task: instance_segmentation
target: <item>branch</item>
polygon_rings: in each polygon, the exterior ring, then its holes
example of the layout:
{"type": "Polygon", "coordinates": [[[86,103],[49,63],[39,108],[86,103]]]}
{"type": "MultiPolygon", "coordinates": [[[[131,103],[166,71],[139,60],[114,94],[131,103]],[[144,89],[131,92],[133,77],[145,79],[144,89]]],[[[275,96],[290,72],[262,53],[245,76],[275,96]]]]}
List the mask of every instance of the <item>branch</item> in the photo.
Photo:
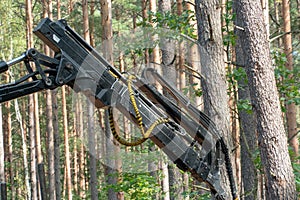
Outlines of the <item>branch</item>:
{"type": "Polygon", "coordinates": [[[205,191],[209,191],[211,190],[202,186],[196,185],[192,185],[195,187],[199,189],[201,189],[205,191]]]}
{"type": "Polygon", "coordinates": [[[196,7],[196,6],[193,2],[189,1],[183,1],[185,2],[192,5],[192,6],[196,7]]]}
{"type": "Polygon", "coordinates": [[[298,131],[293,135],[289,138],[288,137],[288,142],[289,142],[300,133],[300,130],[298,131]]]}
{"type": "Polygon", "coordinates": [[[235,66],[244,68],[246,66],[232,61],[225,61],[226,64],[230,65],[234,65],[235,66]]]}
{"type": "Polygon", "coordinates": [[[270,14],[269,17],[270,15],[271,20],[275,23],[277,27],[280,27],[281,26],[274,17],[274,16],[270,14]]]}
{"type": "Polygon", "coordinates": [[[292,31],[288,32],[282,33],[274,37],[269,39],[269,41],[270,43],[277,39],[282,37],[286,35],[286,34],[299,33],[300,33],[300,31],[292,31]]]}

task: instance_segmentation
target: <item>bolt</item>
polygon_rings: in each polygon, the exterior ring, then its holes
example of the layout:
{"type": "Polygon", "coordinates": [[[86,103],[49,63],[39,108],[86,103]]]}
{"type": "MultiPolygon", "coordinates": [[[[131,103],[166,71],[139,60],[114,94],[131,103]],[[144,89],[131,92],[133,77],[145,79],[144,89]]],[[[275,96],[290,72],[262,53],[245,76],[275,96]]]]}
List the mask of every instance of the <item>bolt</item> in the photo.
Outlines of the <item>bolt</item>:
{"type": "Polygon", "coordinates": [[[47,77],[45,82],[47,86],[51,86],[52,84],[52,80],[48,78],[47,77]]]}

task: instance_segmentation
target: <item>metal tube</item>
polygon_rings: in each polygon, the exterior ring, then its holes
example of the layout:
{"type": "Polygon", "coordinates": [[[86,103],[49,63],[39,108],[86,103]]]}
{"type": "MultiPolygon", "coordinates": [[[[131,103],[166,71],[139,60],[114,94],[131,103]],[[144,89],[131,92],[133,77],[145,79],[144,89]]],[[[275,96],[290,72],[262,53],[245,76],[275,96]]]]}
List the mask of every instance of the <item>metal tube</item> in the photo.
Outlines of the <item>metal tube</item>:
{"type": "Polygon", "coordinates": [[[26,58],[26,54],[24,52],[22,55],[18,57],[6,62],[7,65],[10,66],[11,66],[18,63],[22,61],[26,58]]]}

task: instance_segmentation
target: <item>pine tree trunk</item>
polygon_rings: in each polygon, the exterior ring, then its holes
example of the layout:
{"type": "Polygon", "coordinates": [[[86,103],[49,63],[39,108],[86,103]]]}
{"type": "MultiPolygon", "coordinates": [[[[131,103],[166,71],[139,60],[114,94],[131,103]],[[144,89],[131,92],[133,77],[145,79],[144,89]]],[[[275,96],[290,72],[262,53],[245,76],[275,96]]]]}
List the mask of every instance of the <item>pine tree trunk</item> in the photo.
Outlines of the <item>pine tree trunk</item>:
{"type": "MultiPolygon", "coordinates": [[[[145,0],[141,0],[142,18],[144,20],[146,20],[148,16],[147,11],[148,13],[147,6],[147,2],[149,1],[145,0]]],[[[145,60],[145,61],[146,66],[149,62],[149,50],[147,49],[145,49],[145,56],[144,54],[145,60]]]]}
{"type": "MultiPolygon", "coordinates": [[[[54,141],[54,173],[55,179],[54,177],[55,183],[55,196],[57,200],[61,199],[61,186],[60,175],[61,177],[60,169],[61,171],[60,162],[60,137],[58,125],[58,114],[57,95],[57,89],[51,91],[52,109],[52,117],[54,141]]],[[[56,5],[57,11],[57,18],[60,19],[61,17],[61,9],[60,0],[57,0],[57,7],[56,5]]]]}
{"type": "MultiPolygon", "coordinates": [[[[160,46],[162,55],[162,65],[163,63],[162,69],[163,75],[166,79],[166,80],[171,82],[172,85],[176,86],[177,84],[177,74],[176,72],[174,59],[176,55],[175,54],[175,47],[174,40],[163,38],[162,41],[162,45],[160,46]]],[[[165,176],[164,178],[164,182],[168,181],[168,187],[164,188],[165,198],[168,199],[168,198],[173,199],[181,199],[181,186],[180,182],[181,177],[180,176],[179,169],[172,165],[167,166],[168,171],[168,175],[170,176],[165,176]]],[[[171,12],[171,1],[169,0],[159,0],[158,3],[159,7],[159,11],[163,14],[169,12],[171,12]]],[[[179,78],[179,82],[180,82],[182,86],[185,82],[185,77],[183,73],[182,72],[179,78]]],[[[179,67],[183,67],[183,56],[182,54],[178,56],[180,61],[179,67]]],[[[180,11],[179,9],[179,15],[182,11],[182,7],[180,11]]],[[[166,28],[168,28],[167,25],[162,25],[166,28]]],[[[179,3],[180,5],[180,2],[176,2],[179,3]]]]}
{"type": "MultiPolygon", "coordinates": [[[[284,48],[284,52],[286,56],[287,60],[285,64],[286,68],[291,71],[293,70],[292,39],[291,27],[290,14],[290,1],[288,0],[283,0],[282,3],[283,24],[284,28],[283,28],[285,34],[283,38],[284,48]]],[[[296,107],[295,103],[286,103],[286,114],[288,133],[289,145],[292,147],[295,154],[295,157],[297,157],[299,152],[299,144],[297,134],[297,130],[296,111],[296,107]]],[[[293,77],[288,77],[291,78],[293,77]]]]}
{"type": "MultiPolygon", "coordinates": [[[[255,158],[253,156],[257,148],[257,139],[256,121],[254,113],[249,114],[244,110],[239,110],[240,132],[241,159],[241,168],[243,192],[241,193],[245,194],[244,199],[247,200],[255,200],[257,196],[258,181],[257,172],[254,161],[255,158]]],[[[242,47],[240,39],[240,33],[237,27],[235,31],[237,36],[235,50],[236,55],[235,55],[237,67],[241,67],[245,70],[245,54],[242,47]]],[[[246,100],[251,101],[250,97],[249,88],[246,80],[242,79],[237,82],[239,87],[238,92],[239,100],[246,100]]],[[[233,12],[237,14],[235,24],[241,25],[243,28],[243,22],[237,11],[236,5],[234,2],[233,7],[233,12]]]]}
{"type": "Polygon", "coordinates": [[[266,176],[267,199],[296,199],[295,181],[290,159],[287,148],[287,140],[281,115],[281,110],[271,60],[267,35],[267,31],[264,24],[262,11],[260,1],[258,0],[249,1],[245,0],[238,0],[236,5],[237,11],[244,24],[235,24],[243,29],[239,32],[245,57],[245,62],[246,71],[248,78],[251,99],[257,119],[258,142],[260,149],[261,160],[263,165],[266,176]]]}
{"type": "Polygon", "coordinates": [[[39,110],[38,93],[34,93],[33,96],[34,96],[33,101],[34,117],[34,121],[35,127],[34,125],[35,133],[35,139],[36,147],[35,145],[36,151],[37,163],[38,189],[38,194],[39,198],[44,199],[46,199],[46,190],[45,192],[46,187],[45,178],[45,173],[43,159],[41,143],[40,121],[39,114],[39,110]]]}
{"type": "Polygon", "coordinates": [[[55,160],[54,141],[53,121],[52,101],[52,96],[51,91],[48,90],[46,93],[46,111],[47,125],[48,145],[48,168],[49,188],[49,198],[50,200],[54,200],[56,199],[55,182],[55,160]]]}
{"type": "Polygon", "coordinates": [[[5,183],[5,169],[4,162],[5,164],[4,155],[5,151],[4,150],[4,135],[2,127],[3,127],[3,123],[2,116],[3,118],[2,111],[2,104],[0,104],[0,136],[0,198],[4,197],[6,194],[5,192],[2,187],[5,183]],[[3,194],[4,192],[5,194],[3,194]]]}
{"type": "Polygon", "coordinates": [[[75,106],[75,114],[73,120],[73,127],[72,136],[74,139],[73,156],[73,178],[74,190],[74,194],[79,195],[79,188],[78,190],[79,182],[79,173],[78,156],[79,155],[78,148],[78,131],[77,126],[78,128],[76,121],[77,123],[77,117],[78,109],[77,111],[78,102],[74,103],[76,104],[72,104],[75,106]]]}
{"type": "Polygon", "coordinates": [[[95,47],[95,22],[94,18],[95,8],[95,2],[91,2],[90,5],[90,17],[91,15],[90,24],[90,45],[93,47],[95,47]]]}
{"type": "Polygon", "coordinates": [[[85,164],[86,166],[85,159],[85,148],[83,142],[84,144],[84,133],[83,122],[84,124],[83,117],[83,106],[81,100],[79,100],[78,103],[78,111],[76,120],[77,120],[78,127],[79,137],[81,140],[79,152],[79,159],[78,163],[79,169],[79,186],[80,184],[79,191],[79,195],[83,200],[86,196],[86,194],[85,187],[86,189],[85,178],[85,164]]]}
{"type": "MultiPolygon", "coordinates": [[[[100,0],[101,8],[101,16],[102,20],[101,23],[103,30],[102,38],[103,48],[102,50],[105,58],[109,63],[113,64],[113,43],[112,39],[113,35],[112,24],[112,4],[111,0],[100,0]]],[[[113,137],[110,130],[108,113],[106,110],[104,115],[105,125],[105,132],[106,136],[105,141],[106,163],[105,170],[106,181],[108,185],[112,185],[117,184],[118,180],[117,174],[118,172],[118,168],[116,159],[109,159],[112,155],[116,154],[116,148],[113,142],[113,137]]],[[[108,199],[114,200],[118,200],[118,194],[112,188],[108,190],[108,199]]]]}
{"type": "MultiPolygon", "coordinates": [[[[22,146],[23,160],[23,164],[22,168],[24,169],[25,185],[26,189],[25,195],[26,193],[26,199],[29,200],[31,197],[30,177],[29,179],[30,174],[27,157],[27,149],[28,149],[26,141],[26,135],[23,124],[23,119],[19,108],[19,104],[17,99],[14,99],[14,107],[16,115],[16,119],[19,124],[22,141],[22,146]]],[[[17,193],[15,196],[19,196],[17,193]]],[[[13,77],[12,80],[13,81],[14,81],[13,77]]],[[[12,196],[13,197],[14,197],[13,193],[12,196]]],[[[17,190],[16,192],[18,192],[17,190]]]]}
{"type": "Polygon", "coordinates": [[[263,12],[264,22],[266,28],[267,34],[268,38],[270,34],[269,31],[269,1],[267,0],[261,0],[261,4],[263,12]]]}
{"type": "Polygon", "coordinates": [[[72,186],[71,167],[71,162],[69,146],[68,123],[67,114],[66,95],[66,90],[64,85],[62,88],[61,97],[62,95],[62,110],[64,137],[64,146],[65,158],[66,176],[66,189],[65,187],[68,196],[67,197],[68,200],[72,200],[72,186]]]}
{"type": "MultiPolygon", "coordinates": [[[[158,47],[154,47],[152,51],[152,54],[149,60],[155,64],[154,66],[157,71],[160,72],[161,72],[161,67],[158,65],[156,64],[160,64],[160,58],[159,49],[158,47]]],[[[155,13],[157,12],[157,5],[156,0],[150,0],[149,3],[149,8],[150,12],[155,13]]],[[[151,22],[149,23],[153,26],[151,27],[156,27],[157,25],[155,23],[151,22]]],[[[152,39],[153,41],[157,40],[157,35],[154,35],[152,39]]],[[[158,89],[162,89],[160,88],[158,87],[158,89]]]]}
{"type": "MultiPolygon", "coordinates": [[[[228,105],[227,87],[226,80],[226,75],[224,61],[224,56],[221,26],[221,9],[217,0],[196,0],[196,15],[198,27],[198,37],[201,60],[201,74],[204,76],[201,80],[201,85],[203,89],[204,110],[216,125],[219,132],[227,141],[229,152],[232,147],[231,143],[230,122],[230,113],[228,105]]],[[[225,178],[226,176],[226,172],[224,168],[221,173],[223,188],[227,191],[227,195],[229,198],[230,192],[229,185],[225,178]]]]}
{"type": "Polygon", "coordinates": [[[60,164],[61,166],[60,159],[60,146],[61,142],[60,138],[60,134],[58,126],[58,112],[57,93],[57,89],[51,91],[52,98],[52,113],[53,111],[52,118],[53,124],[54,144],[54,162],[55,182],[55,195],[57,200],[61,199],[61,180],[60,182],[61,175],[60,171],[61,169],[60,164]]]}
{"type": "MultiPolygon", "coordinates": [[[[195,71],[191,73],[195,76],[189,76],[189,83],[195,87],[192,87],[196,90],[200,89],[201,87],[201,82],[199,78],[196,78],[200,76],[198,75],[200,74],[194,73],[200,71],[201,68],[199,51],[197,43],[197,40],[194,40],[192,39],[191,43],[193,43],[191,47],[190,46],[190,50],[188,53],[187,59],[188,63],[187,63],[191,69],[195,71]]],[[[189,22],[191,26],[193,26],[194,31],[193,34],[196,35],[197,35],[197,23],[194,17],[191,17],[189,22]]],[[[193,4],[192,3],[188,3],[186,4],[187,10],[189,10],[191,12],[190,16],[194,15],[195,13],[195,8],[193,4]]],[[[199,106],[199,110],[202,103],[202,97],[197,97],[199,96],[195,97],[195,105],[199,106]]]]}
{"type": "MultiPolygon", "coordinates": [[[[105,147],[106,156],[105,160],[106,159],[105,163],[106,163],[105,169],[105,173],[106,179],[107,184],[111,186],[117,184],[116,174],[115,165],[115,159],[111,159],[114,153],[114,148],[113,139],[114,139],[110,131],[110,128],[109,121],[107,120],[109,116],[107,110],[105,110],[105,115],[104,113],[105,121],[105,135],[106,133],[105,142],[106,146],[105,147]]],[[[117,194],[113,189],[114,188],[109,188],[107,194],[108,199],[112,200],[116,200],[118,199],[117,194]]]]}
{"type": "MultiPolygon", "coordinates": [[[[184,61],[184,42],[180,42],[179,46],[179,50],[178,57],[179,55],[178,62],[178,66],[177,68],[179,69],[178,72],[179,83],[178,86],[181,90],[182,89],[186,87],[186,78],[184,70],[185,70],[184,61]]],[[[182,0],[178,0],[176,4],[177,4],[177,15],[182,15],[183,9],[183,2],[182,0]]]]}
{"type": "MultiPolygon", "coordinates": [[[[55,177],[54,146],[54,140],[53,121],[52,100],[52,95],[50,90],[46,90],[46,113],[47,125],[46,130],[48,138],[47,143],[48,141],[48,147],[47,151],[48,157],[48,172],[49,188],[47,192],[50,200],[54,200],[56,199],[55,182],[55,177]]],[[[49,10],[52,9],[52,1],[46,2],[48,1],[43,0],[43,17],[47,17],[52,18],[52,16],[49,16],[49,13],[53,13],[49,10]]],[[[48,46],[44,45],[44,53],[45,55],[50,56],[50,50],[48,46]]]]}
{"type": "MultiPolygon", "coordinates": [[[[89,157],[89,174],[90,172],[89,186],[91,194],[91,199],[98,199],[97,184],[97,174],[96,161],[95,136],[95,132],[94,125],[95,121],[94,116],[94,106],[92,102],[91,103],[89,99],[87,99],[87,114],[88,119],[87,123],[88,129],[88,137],[89,157]]],[[[88,4],[87,0],[82,0],[83,20],[84,39],[85,39],[87,43],[90,43],[89,19],[88,12],[88,4]]]]}
{"type": "MultiPolygon", "coordinates": [[[[11,192],[11,197],[14,198],[15,196],[15,183],[13,165],[12,166],[13,160],[13,149],[12,130],[12,118],[10,108],[11,110],[11,102],[9,101],[4,104],[6,109],[6,112],[5,117],[6,115],[5,123],[3,127],[4,128],[5,144],[7,147],[6,155],[5,156],[7,160],[6,161],[7,163],[11,163],[12,164],[8,166],[7,169],[9,172],[9,185],[10,185],[9,189],[11,192]]],[[[10,81],[9,74],[7,74],[6,77],[6,82],[9,83],[10,81]]]]}
{"type": "MultiPolygon", "coordinates": [[[[159,71],[161,71],[161,69],[159,65],[156,64],[160,64],[159,49],[158,47],[154,47],[151,54],[150,55],[148,50],[148,59],[146,60],[146,64],[153,63],[154,63],[154,68],[159,71]]],[[[158,165],[151,161],[148,164],[148,168],[150,172],[151,176],[152,176],[158,180],[159,180],[158,175],[158,165]]],[[[156,1],[154,0],[150,0],[149,3],[149,11],[153,13],[155,13],[157,12],[157,8],[156,1]]],[[[157,147],[153,146],[149,146],[148,150],[151,151],[155,151],[157,147]]],[[[158,193],[156,194],[154,194],[153,198],[156,199],[160,198],[158,193]]],[[[151,18],[149,23],[150,23],[152,27],[154,27],[157,25],[151,21],[151,18]]],[[[155,35],[153,36],[152,36],[151,40],[155,41],[157,38],[157,36],[155,35]]],[[[144,14],[145,18],[146,17],[148,16],[144,14]]],[[[156,88],[160,89],[162,88],[158,87],[156,88]]]]}
{"type": "MultiPolygon", "coordinates": [[[[38,198],[37,183],[37,170],[36,172],[37,167],[36,162],[37,162],[36,157],[36,145],[35,134],[36,136],[35,129],[35,118],[35,108],[34,110],[35,105],[34,94],[30,95],[29,96],[28,106],[29,120],[29,128],[28,126],[30,141],[30,158],[31,162],[30,166],[31,172],[30,171],[31,177],[31,199],[33,200],[37,200],[38,198]]],[[[32,4],[31,0],[26,0],[26,30],[27,48],[29,48],[33,47],[33,38],[32,33],[33,27],[32,22],[33,24],[32,8],[32,4]]]]}

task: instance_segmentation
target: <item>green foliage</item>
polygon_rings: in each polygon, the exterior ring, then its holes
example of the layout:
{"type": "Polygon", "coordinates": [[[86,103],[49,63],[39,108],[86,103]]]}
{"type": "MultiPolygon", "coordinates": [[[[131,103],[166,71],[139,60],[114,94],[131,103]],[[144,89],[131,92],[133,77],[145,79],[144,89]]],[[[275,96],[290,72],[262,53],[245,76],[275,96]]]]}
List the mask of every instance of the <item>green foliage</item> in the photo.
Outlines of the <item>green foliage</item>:
{"type": "Polygon", "coordinates": [[[226,12],[222,15],[222,19],[225,23],[225,26],[222,27],[223,37],[223,45],[228,48],[226,49],[227,57],[229,60],[230,54],[230,53],[229,49],[236,45],[236,36],[234,33],[234,21],[236,17],[236,14],[231,12],[232,8],[232,5],[233,1],[231,0],[227,0],[225,6],[226,12]]]}
{"type": "Polygon", "coordinates": [[[239,99],[237,103],[237,107],[239,111],[244,111],[248,113],[248,114],[252,114],[253,113],[252,110],[252,106],[250,100],[246,99],[239,99]]]}
{"type": "Polygon", "coordinates": [[[300,162],[299,164],[300,157],[297,158],[298,162],[292,162],[292,165],[294,172],[295,177],[296,189],[299,193],[300,191],[300,162]]]}
{"type": "Polygon", "coordinates": [[[196,39],[197,37],[194,33],[195,29],[194,28],[190,23],[190,21],[195,19],[195,16],[193,12],[188,10],[186,10],[180,15],[178,15],[171,12],[166,12],[164,13],[160,12],[152,13],[154,12],[149,12],[149,17],[139,24],[140,26],[144,26],[145,27],[150,26],[148,22],[149,21],[156,24],[158,28],[165,28],[167,27],[172,30],[187,35],[192,38],[196,39]]]}
{"type": "Polygon", "coordinates": [[[292,164],[291,162],[293,168],[293,172],[295,177],[296,190],[298,193],[298,197],[300,197],[300,156],[296,157],[295,154],[295,153],[292,147],[290,145],[289,147],[289,154],[292,160],[292,164]]]}
{"type": "Polygon", "coordinates": [[[275,71],[275,76],[278,90],[280,94],[280,99],[283,103],[285,102],[289,104],[291,103],[295,103],[296,105],[300,105],[300,66],[298,65],[294,65],[294,69],[292,70],[288,70],[285,66],[286,61],[286,56],[285,54],[275,50],[272,53],[272,55],[273,59],[276,66],[275,71]]]}
{"type": "MultiPolygon", "coordinates": [[[[228,68],[227,73],[227,80],[229,84],[228,89],[228,93],[234,93],[236,89],[234,88],[243,89],[244,89],[245,85],[249,84],[248,83],[248,81],[246,73],[244,68],[240,67],[232,69],[232,70],[228,68]]],[[[242,102],[240,103],[245,103],[243,102],[242,102]]]]}
{"type": "Polygon", "coordinates": [[[202,89],[200,89],[202,88],[198,86],[198,83],[193,83],[182,89],[183,93],[183,94],[187,96],[189,94],[190,94],[189,97],[189,98],[193,100],[197,97],[201,97],[203,93],[202,89]]]}
{"type": "Polygon", "coordinates": [[[112,189],[117,192],[124,192],[125,198],[126,199],[148,200],[152,200],[155,195],[162,192],[160,186],[157,181],[155,177],[152,176],[148,173],[123,173],[122,176],[122,181],[115,185],[107,185],[104,189],[106,192],[108,189],[112,189]]]}
{"type": "Polygon", "coordinates": [[[239,68],[235,68],[231,71],[227,71],[230,73],[227,74],[228,80],[230,83],[234,84],[234,82],[241,81],[243,81],[245,85],[246,84],[248,83],[247,76],[244,68],[240,67],[239,68]]]}
{"type": "Polygon", "coordinates": [[[263,172],[263,168],[261,160],[260,153],[259,149],[255,149],[257,150],[253,152],[253,156],[252,156],[255,167],[262,175],[263,172]]]}

